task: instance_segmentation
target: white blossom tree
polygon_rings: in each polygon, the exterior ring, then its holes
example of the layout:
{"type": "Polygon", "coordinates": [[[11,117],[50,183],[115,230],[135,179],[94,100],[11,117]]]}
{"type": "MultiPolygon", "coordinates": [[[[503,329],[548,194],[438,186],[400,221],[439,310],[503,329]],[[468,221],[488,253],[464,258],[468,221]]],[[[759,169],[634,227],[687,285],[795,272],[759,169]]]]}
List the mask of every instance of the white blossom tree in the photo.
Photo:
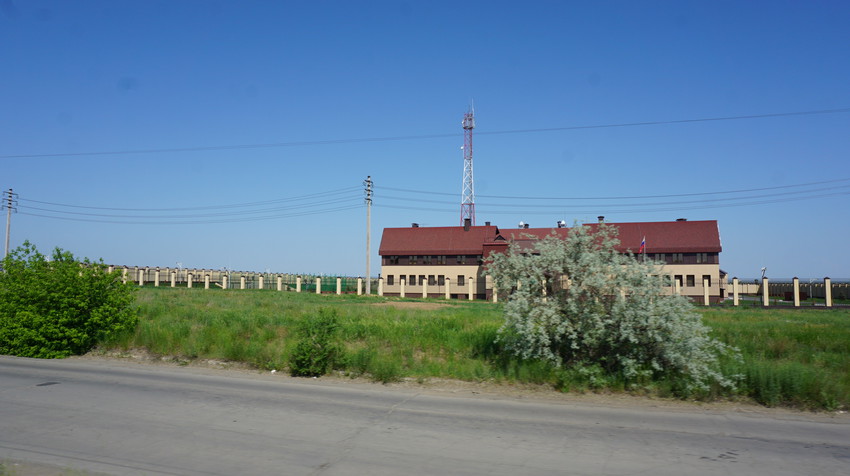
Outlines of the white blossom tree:
{"type": "Polygon", "coordinates": [[[499,339],[510,352],[523,359],[541,359],[561,368],[600,368],[610,375],[619,375],[627,382],[640,382],[662,378],[674,378],[689,392],[708,389],[711,382],[730,389],[734,387],[733,379],[720,374],[718,358],[723,354],[736,355],[736,351],[710,336],[710,331],[685,297],[670,292],[669,277],[661,272],[660,263],[642,261],[630,254],[622,254],[615,248],[619,243],[616,226],[601,224],[595,227],[573,226],[565,240],[554,234],[536,242],[533,249],[522,249],[514,242],[505,254],[496,254],[489,261],[488,270],[498,290],[508,295],[504,309],[505,320],[499,332],[499,339]]]}

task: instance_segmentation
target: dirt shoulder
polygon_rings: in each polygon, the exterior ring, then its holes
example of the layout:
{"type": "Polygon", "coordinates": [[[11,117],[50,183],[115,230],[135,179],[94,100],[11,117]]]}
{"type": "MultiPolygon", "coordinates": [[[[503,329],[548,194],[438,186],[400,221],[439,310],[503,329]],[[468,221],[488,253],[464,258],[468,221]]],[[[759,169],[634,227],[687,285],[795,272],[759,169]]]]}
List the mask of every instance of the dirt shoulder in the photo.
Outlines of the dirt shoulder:
{"type": "Polygon", "coordinates": [[[413,391],[421,394],[471,398],[534,401],[552,403],[594,406],[640,408],[651,410],[686,412],[727,412],[748,413],[781,418],[792,418],[840,420],[850,422],[850,415],[847,411],[825,412],[810,412],[786,408],[767,408],[748,401],[734,401],[730,400],[709,402],[691,401],[618,393],[566,393],[558,391],[547,385],[522,384],[490,381],[467,381],[433,378],[422,379],[410,378],[387,384],[377,383],[365,378],[355,378],[339,373],[316,378],[304,378],[292,377],[284,372],[259,370],[243,363],[218,360],[190,359],[167,356],[156,356],[141,350],[133,350],[125,352],[95,352],[69,358],[92,361],[99,361],[109,365],[132,366],[163,366],[187,368],[196,373],[238,376],[242,378],[269,379],[304,384],[332,386],[342,385],[391,391],[413,391]]]}

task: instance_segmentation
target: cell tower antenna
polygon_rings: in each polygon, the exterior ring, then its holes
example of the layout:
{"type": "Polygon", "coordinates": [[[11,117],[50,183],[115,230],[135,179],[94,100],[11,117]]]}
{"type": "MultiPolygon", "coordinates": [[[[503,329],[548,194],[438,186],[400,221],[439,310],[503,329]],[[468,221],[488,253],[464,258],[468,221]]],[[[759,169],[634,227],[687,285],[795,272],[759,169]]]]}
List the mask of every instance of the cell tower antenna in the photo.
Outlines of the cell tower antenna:
{"type": "Polygon", "coordinates": [[[464,144],[462,148],[464,164],[460,224],[464,226],[468,218],[471,225],[475,226],[474,184],[473,175],[473,130],[475,126],[474,111],[474,107],[471,102],[468,112],[464,114],[462,125],[464,132],[464,144]]]}

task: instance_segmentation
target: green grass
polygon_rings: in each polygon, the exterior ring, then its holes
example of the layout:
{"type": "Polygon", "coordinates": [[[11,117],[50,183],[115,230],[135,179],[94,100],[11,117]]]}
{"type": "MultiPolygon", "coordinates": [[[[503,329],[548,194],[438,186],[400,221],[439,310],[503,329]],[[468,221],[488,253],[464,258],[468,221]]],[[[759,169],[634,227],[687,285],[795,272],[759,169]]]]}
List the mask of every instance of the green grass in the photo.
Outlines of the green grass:
{"type": "MultiPolygon", "coordinates": [[[[244,362],[261,369],[285,369],[298,338],[295,333],[300,323],[319,314],[323,307],[336,311],[346,358],[337,365],[339,371],[352,376],[364,376],[379,382],[391,382],[406,378],[425,379],[434,378],[543,384],[570,391],[623,391],[628,387],[617,378],[586,371],[558,370],[539,362],[521,361],[508,356],[495,341],[502,319],[502,305],[484,302],[429,300],[425,302],[445,304],[432,309],[396,307],[392,303],[419,302],[423,300],[349,295],[322,295],[262,290],[232,290],[214,293],[203,289],[141,288],[137,296],[141,320],[136,332],[106,344],[110,349],[145,348],[156,354],[192,359],[217,359],[244,362]]],[[[850,408],[850,310],[789,310],[712,308],[699,310],[718,338],[741,349],[743,362],[723,362],[726,372],[743,375],[737,394],[712,396],[749,398],[764,405],[823,410],[850,408]]],[[[668,394],[663,382],[638,390],[651,394],[668,394]]]]}

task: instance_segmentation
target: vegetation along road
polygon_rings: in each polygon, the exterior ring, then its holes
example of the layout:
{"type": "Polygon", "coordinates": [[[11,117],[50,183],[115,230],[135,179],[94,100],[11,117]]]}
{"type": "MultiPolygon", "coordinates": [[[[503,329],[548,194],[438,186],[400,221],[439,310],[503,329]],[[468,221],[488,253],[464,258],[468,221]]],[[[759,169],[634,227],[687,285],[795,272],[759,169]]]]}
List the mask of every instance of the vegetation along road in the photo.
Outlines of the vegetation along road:
{"type": "Polygon", "coordinates": [[[850,420],[844,415],[803,414],[786,411],[722,411],[712,407],[684,406],[665,408],[596,405],[572,401],[568,395],[558,401],[477,396],[465,397],[432,394],[424,390],[376,385],[338,384],[324,379],[295,379],[267,372],[230,372],[188,367],[148,366],[117,362],[71,359],[50,361],[0,356],[0,460],[21,460],[72,468],[76,471],[115,474],[454,474],[684,474],[845,475],[850,464],[850,420]]]}

